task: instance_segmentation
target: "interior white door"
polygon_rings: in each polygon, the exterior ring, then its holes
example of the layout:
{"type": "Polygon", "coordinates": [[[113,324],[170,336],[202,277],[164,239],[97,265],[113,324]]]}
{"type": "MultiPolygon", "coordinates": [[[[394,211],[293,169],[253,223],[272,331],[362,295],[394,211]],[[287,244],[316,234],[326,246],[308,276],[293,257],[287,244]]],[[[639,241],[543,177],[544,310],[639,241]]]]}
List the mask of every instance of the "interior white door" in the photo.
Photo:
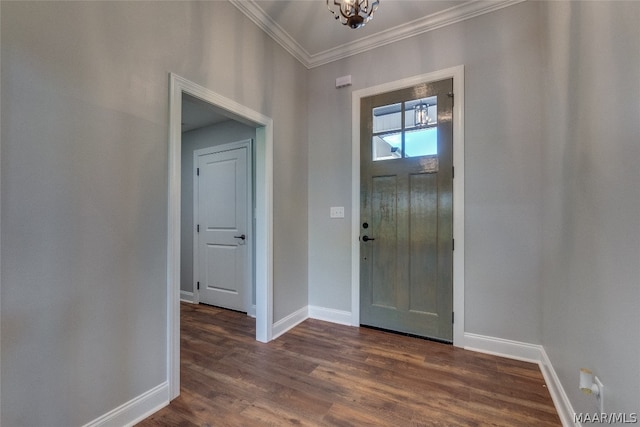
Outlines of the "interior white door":
{"type": "Polygon", "coordinates": [[[250,140],[201,150],[195,151],[196,179],[195,193],[196,239],[196,282],[200,302],[226,308],[247,312],[246,297],[249,293],[247,267],[249,246],[249,217],[248,213],[249,201],[249,168],[250,140]]]}

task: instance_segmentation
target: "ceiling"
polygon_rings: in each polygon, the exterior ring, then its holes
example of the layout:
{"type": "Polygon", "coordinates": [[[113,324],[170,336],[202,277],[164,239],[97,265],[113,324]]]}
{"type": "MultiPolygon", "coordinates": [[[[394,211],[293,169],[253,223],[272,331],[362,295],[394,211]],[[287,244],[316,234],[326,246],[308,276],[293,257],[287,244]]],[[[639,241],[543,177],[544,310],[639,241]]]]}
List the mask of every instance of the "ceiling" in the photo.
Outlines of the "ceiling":
{"type": "Polygon", "coordinates": [[[336,22],[327,7],[326,0],[229,0],[234,5],[308,68],[312,68],[396,41],[496,10],[524,0],[381,0],[373,19],[363,27],[355,30],[336,22]]]}
{"type": "Polygon", "coordinates": [[[183,93],[182,102],[182,124],[181,128],[182,132],[186,132],[226,121],[231,119],[219,108],[212,105],[207,102],[183,93]]]}

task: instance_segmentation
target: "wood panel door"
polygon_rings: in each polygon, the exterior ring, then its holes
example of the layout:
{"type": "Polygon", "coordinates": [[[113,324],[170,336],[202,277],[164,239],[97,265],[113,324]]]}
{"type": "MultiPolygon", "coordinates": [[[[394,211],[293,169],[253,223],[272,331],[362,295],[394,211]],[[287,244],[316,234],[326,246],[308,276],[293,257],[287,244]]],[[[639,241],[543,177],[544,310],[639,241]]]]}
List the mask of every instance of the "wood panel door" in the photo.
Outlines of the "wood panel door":
{"type": "Polygon", "coordinates": [[[195,192],[196,236],[196,247],[195,256],[197,264],[196,275],[199,302],[222,307],[247,312],[247,297],[249,293],[249,276],[247,270],[249,255],[249,213],[249,165],[250,142],[246,141],[196,151],[194,155],[197,168],[195,192]]]}
{"type": "Polygon", "coordinates": [[[361,324],[452,342],[453,338],[453,200],[453,134],[453,80],[448,79],[361,99],[361,227],[360,232],[361,324]]]}

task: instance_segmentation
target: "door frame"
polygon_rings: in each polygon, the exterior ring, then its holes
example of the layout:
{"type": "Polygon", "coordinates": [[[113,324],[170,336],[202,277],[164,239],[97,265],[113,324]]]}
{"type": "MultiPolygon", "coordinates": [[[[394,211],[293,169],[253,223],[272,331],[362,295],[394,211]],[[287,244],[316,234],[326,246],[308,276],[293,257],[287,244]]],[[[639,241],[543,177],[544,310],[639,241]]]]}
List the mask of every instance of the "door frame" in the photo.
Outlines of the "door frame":
{"type": "MultiPolygon", "coordinates": [[[[242,304],[248,315],[251,315],[253,274],[253,198],[252,194],[253,188],[253,139],[246,139],[244,140],[236,141],[194,150],[193,155],[194,160],[193,165],[193,224],[199,224],[199,205],[200,201],[199,192],[199,176],[195,173],[198,166],[198,157],[202,155],[211,154],[215,154],[242,148],[246,148],[247,164],[247,201],[246,199],[247,208],[246,212],[247,218],[246,230],[247,238],[245,243],[247,254],[245,268],[244,294],[242,304]]],[[[199,267],[199,234],[194,226],[193,235],[193,262],[194,282],[196,281],[195,275],[200,274],[199,267]]],[[[194,287],[193,292],[193,303],[198,304],[200,301],[200,290],[194,287]]]]}
{"type": "Polygon", "coordinates": [[[453,182],[453,234],[455,241],[455,249],[453,253],[453,308],[455,315],[455,320],[453,330],[453,346],[464,347],[464,286],[465,280],[464,273],[464,66],[460,65],[442,70],[415,76],[354,91],[352,95],[352,237],[351,258],[352,312],[351,325],[360,327],[360,159],[360,102],[363,98],[443,79],[453,78],[454,105],[453,110],[454,119],[453,124],[453,165],[455,169],[455,176],[453,182]]]}
{"type": "Polygon", "coordinates": [[[169,73],[169,142],[168,165],[168,226],[167,249],[167,353],[166,358],[170,400],[176,398],[180,392],[180,267],[181,205],[181,115],[183,94],[187,94],[202,100],[223,110],[233,119],[256,128],[255,154],[255,232],[256,314],[256,341],[265,342],[272,340],[273,318],[273,148],[273,119],[175,74],[169,73]]]}

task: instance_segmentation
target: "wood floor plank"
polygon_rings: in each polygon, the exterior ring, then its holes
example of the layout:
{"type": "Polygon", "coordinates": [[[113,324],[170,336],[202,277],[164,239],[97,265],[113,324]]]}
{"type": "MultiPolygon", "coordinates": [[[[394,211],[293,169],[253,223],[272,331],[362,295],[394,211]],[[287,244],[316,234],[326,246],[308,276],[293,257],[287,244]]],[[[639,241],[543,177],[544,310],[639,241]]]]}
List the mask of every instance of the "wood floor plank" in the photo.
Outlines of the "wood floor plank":
{"type": "Polygon", "coordinates": [[[309,319],[269,344],[255,342],[255,320],[244,314],[208,306],[183,303],[181,307],[181,395],[168,406],[139,423],[140,427],[165,426],[359,426],[561,426],[560,421],[537,365],[464,350],[448,345],[366,328],[355,328],[309,319]]]}

